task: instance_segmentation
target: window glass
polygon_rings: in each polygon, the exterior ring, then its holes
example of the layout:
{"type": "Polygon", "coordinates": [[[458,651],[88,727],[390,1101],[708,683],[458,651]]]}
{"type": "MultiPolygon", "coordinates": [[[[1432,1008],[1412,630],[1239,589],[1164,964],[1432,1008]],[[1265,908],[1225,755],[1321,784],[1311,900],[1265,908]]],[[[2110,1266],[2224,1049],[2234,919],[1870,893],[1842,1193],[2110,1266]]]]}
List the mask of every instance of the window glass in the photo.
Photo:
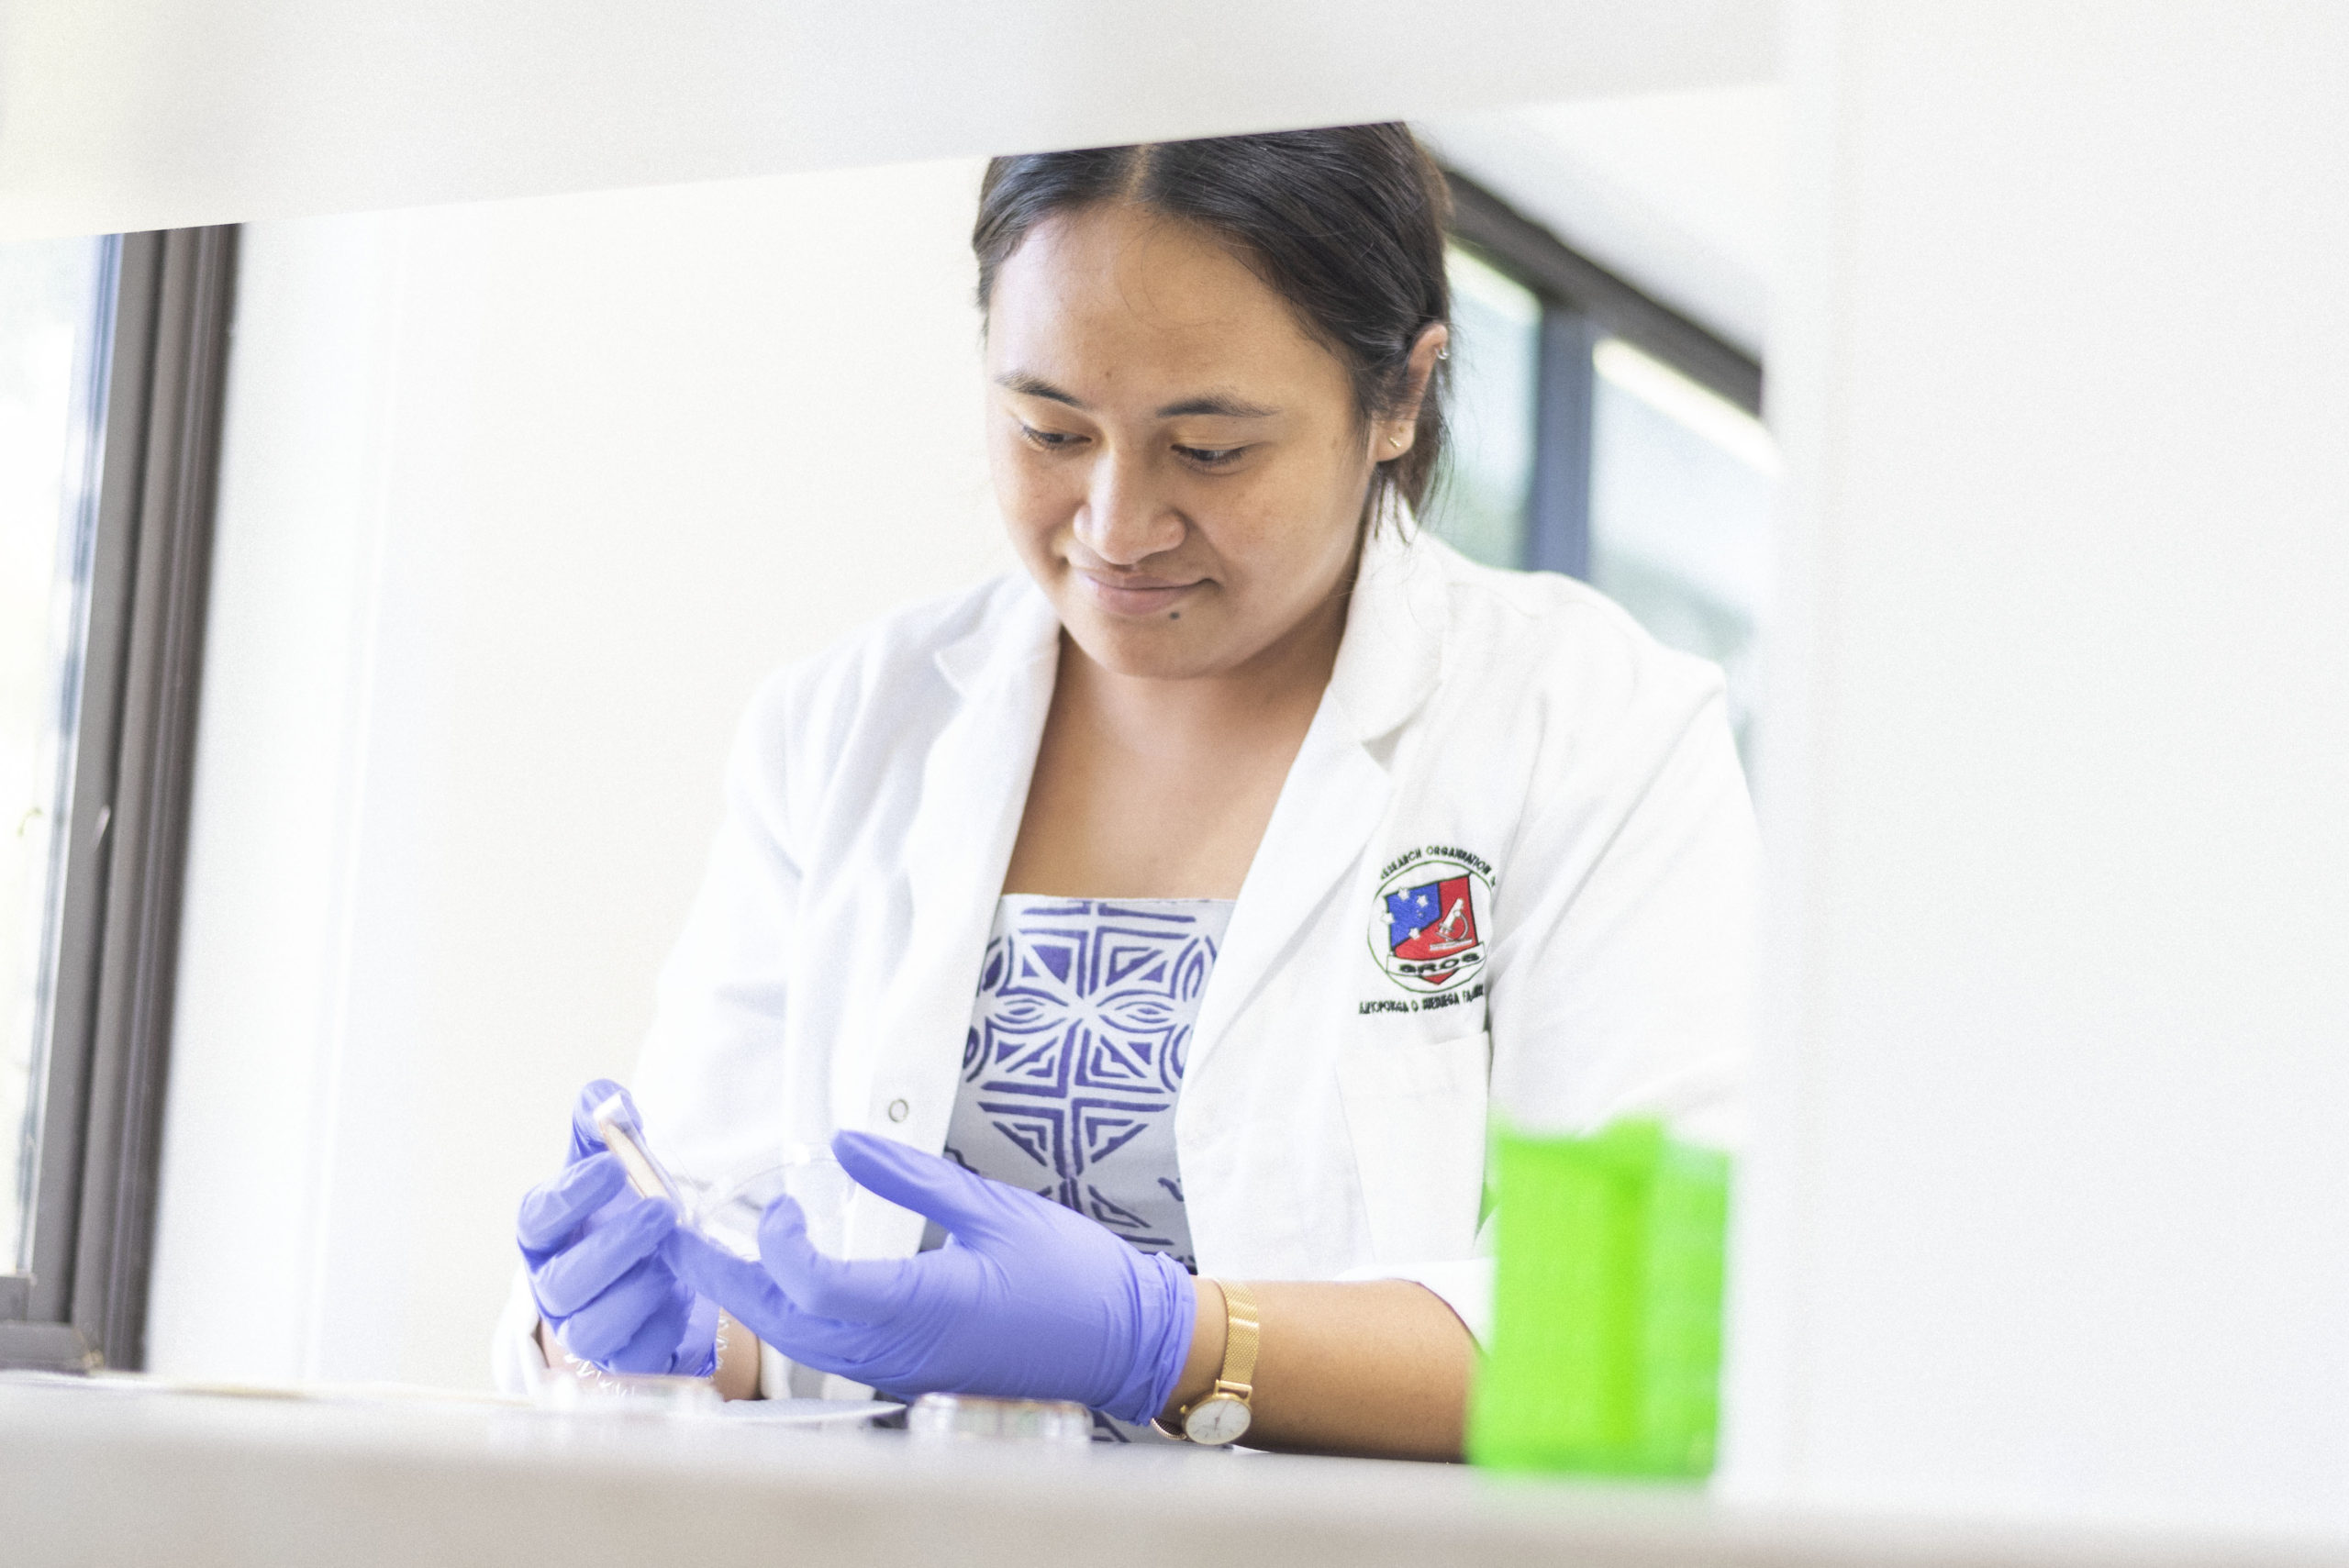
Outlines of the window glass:
{"type": "Polygon", "coordinates": [[[1759,420],[1620,339],[1605,339],[1596,348],[1590,524],[1590,580],[1664,642],[1719,662],[1728,673],[1730,716],[1741,751],[1749,758],[1757,695],[1759,633],[1769,610],[1771,582],[1771,516],[1777,468],[1776,449],[1759,420]]]}
{"type": "Polygon", "coordinates": [[[1447,269],[1453,297],[1451,456],[1425,523],[1472,559],[1511,569],[1523,564],[1535,448],[1542,306],[1533,292],[1456,246],[1449,250],[1447,269]]]}
{"type": "Polygon", "coordinates": [[[104,326],[110,306],[108,240],[79,240],[0,245],[0,1273],[22,1272],[29,1247],[31,1182],[39,1144],[38,1094],[48,1028],[63,855],[88,577],[104,326]]]}

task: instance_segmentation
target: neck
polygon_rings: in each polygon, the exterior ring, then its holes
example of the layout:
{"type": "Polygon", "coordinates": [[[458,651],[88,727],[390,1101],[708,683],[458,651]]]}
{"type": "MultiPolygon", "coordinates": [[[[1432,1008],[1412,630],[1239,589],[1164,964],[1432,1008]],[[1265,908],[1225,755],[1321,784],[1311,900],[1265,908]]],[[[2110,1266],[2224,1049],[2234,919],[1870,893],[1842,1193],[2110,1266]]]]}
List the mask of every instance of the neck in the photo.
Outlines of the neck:
{"type": "Polygon", "coordinates": [[[1059,702],[1073,702],[1090,711],[1096,724],[1138,753],[1185,751],[1202,742],[1230,744],[1275,731],[1304,732],[1328,685],[1345,627],[1348,595],[1334,594],[1288,632],[1241,665],[1210,674],[1174,678],[1127,675],[1101,667],[1063,633],[1059,673],[1059,702]]]}

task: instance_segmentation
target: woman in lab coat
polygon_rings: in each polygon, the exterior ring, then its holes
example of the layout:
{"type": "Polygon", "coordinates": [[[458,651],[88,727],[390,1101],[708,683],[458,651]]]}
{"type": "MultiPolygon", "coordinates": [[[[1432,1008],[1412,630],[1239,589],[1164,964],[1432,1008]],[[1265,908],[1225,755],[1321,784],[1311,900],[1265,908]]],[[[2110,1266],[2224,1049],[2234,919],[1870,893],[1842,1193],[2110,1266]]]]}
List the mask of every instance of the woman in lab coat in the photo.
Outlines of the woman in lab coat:
{"type": "Polygon", "coordinates": [[[1732,1109],[1744,1028],[1754,858],[1751,817],[1714,668],[1660,648],[1613,605],[1573,580],[1474,566],[1412,524],[1440,455],[1448,339],[1442,179],[1403,127],[1380,126],[1002,159],[988,170],[977,224],[991,472],[1022,572],[903,612],[769,682],[739,730],[723,825],[633,1087],[651,1141],[677,1167],[717,1177],[828,1140],[856,1183],[833,1257],[787,1199],[768,1211],[754,1264],[679,1231],[667,1207],[632,1195],[581,1113],[565,1170],[525,1199],[518,1229],[529,1279],[502,1341],[510,1381],[556,1364],[715,1375],[727,1393],[813,1391],[817,1373],[907,1396],[931,1389],[1068,1398],[1202,1442],[1456,1456],[1474,1341],[1487,1314],[1486,1121],[1575,1131],[1639,1110],[1705,1137],[1732,1109]]]}

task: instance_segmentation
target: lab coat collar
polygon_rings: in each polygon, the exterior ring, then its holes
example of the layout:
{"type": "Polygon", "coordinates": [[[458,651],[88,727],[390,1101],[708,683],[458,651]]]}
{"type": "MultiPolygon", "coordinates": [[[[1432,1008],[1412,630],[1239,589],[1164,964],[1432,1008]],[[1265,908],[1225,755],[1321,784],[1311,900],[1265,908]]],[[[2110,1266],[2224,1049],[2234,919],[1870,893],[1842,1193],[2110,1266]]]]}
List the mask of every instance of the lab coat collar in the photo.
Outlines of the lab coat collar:
{"type": "MultiPolygon", "coordinates": [[[[984,615],[971,629],[936,651],[934,663],[951,687],[967,699],[982,695],[991,684],[1017,677],[1035,680],[1037,661],[1057,658],[1061,624],[1052,604],[1025,572],[1014,572],[998,580],[995,589],[1002,605],[1002,620],[984,615]]],[[[1049,668],[1043,675],[1047,698],[1052,676],[1049,668]]]]}
{"type": "Polygon", "coordinates": [[[1367,743],[1391,733],[1412,717],[1438,686],[1444,659],[1449,606],[1439,554],[1445,547],[1423,535],[1408,517],[1384,521],[1364,543],[1344,633],[1325,700],[1340,710],[1353,739],[1367,743]]]}

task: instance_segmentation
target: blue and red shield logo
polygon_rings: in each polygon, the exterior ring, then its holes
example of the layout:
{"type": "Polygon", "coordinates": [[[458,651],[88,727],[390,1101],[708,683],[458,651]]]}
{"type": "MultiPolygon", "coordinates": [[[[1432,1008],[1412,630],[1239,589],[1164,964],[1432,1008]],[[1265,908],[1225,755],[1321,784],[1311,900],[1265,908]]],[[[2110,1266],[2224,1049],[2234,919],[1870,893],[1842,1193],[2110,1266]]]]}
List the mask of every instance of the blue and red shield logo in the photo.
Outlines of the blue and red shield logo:
{"type": "Polygon", "coordinates": [[[1379,892],[1372,938],[1373,951],[1384,971],[1410,990],[1429,992],[1442,991],[1462,981],[1484,962],[1486,943],[1479,926],[1480,906],[1489,900],[1489,882],[1475,869],[1447,859],[1421,859],[1394,875],[1379,892]]]}

